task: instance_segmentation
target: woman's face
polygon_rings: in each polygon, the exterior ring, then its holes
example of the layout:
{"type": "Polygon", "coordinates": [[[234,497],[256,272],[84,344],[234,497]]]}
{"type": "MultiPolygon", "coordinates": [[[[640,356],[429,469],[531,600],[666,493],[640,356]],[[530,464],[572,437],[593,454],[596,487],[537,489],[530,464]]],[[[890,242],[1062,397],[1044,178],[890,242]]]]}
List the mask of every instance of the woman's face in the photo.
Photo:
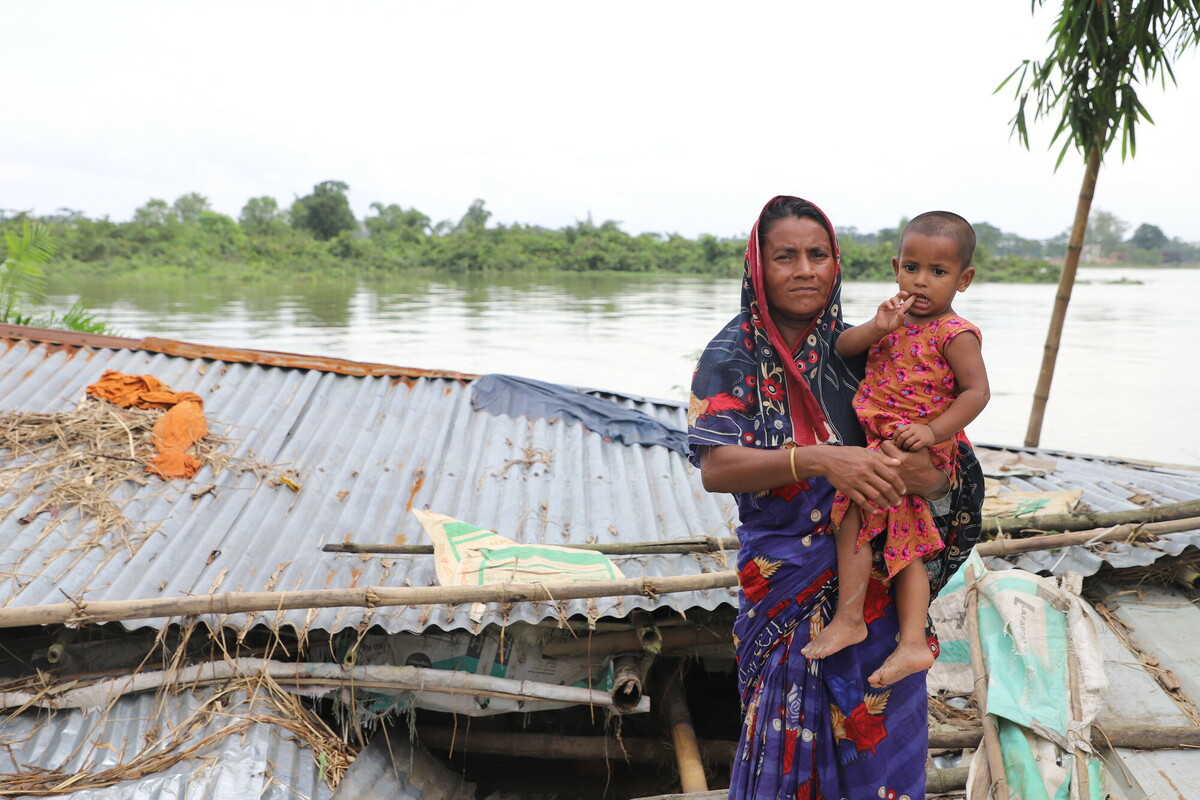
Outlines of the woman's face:
{"type": "Polygon", "coordinates": [[[765,285],[768,305],[775,324],[790,342],[804,332],[824,308],[836,275],[836,265],[830,236],[819,222],[810,218],[785,217],[774,222],[767,231],[762,252],[765,285]]]}

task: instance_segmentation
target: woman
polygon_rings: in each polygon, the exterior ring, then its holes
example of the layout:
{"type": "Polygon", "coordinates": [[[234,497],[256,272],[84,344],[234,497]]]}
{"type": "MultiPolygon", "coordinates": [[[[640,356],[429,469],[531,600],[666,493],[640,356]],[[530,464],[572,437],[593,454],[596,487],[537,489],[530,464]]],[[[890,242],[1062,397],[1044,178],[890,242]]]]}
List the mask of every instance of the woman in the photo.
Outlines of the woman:
{"type": "Polygon", "coordinates": [[[731,777],[730,798],[843,798],[847,800],[923,798],[927,741],[925,672],[903,676],[884,689],[871,689],[866,679],[894,648],[898,627],[889,589],[873,578],[866,597],[867,639],[824,659],[807,661],[800,651],[832,615],[837,591],[835,541],[827,526],[836,489],[863,507],[893,505],[908,492],[931,497],[946,547],[929,568],[932,591],[938,591],[978,538],[982,477],[969,447],[962,454],[960,477],[950,486],[925,453],[905,454],[889,444],[880,454],[867,451],[851,405],[862,371],[861,360],[842,360],[833,348],[841,328],[840,260],[832,225],[819,209],[797,197],[777,197],[766,205],[749,238],[740,314],[707,346],[694,375],[689,415],[691,454],[709,491],[734,492],[739,506],[741,609],[734,628],[744,722],[731,777]]]}

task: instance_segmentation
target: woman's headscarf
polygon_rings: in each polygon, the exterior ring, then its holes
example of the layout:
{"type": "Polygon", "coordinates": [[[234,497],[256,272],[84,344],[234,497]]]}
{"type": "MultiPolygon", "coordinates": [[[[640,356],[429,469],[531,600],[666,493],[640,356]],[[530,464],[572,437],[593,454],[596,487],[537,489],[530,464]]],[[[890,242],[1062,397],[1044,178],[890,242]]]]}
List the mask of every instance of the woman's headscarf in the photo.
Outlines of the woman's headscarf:
{"type": "Polygon", "coordinates": [[[736,445],[775,449],[793,441],[798,445],[819,443],[862,444],[864,440],[853,411],[852,400],[862,373],[862,358],[844,360],[834,351],[835,340],[845,325],[842,320],[840,251],[830,222],[816,205],[808,204],[830,236],[836,270],[825,305],[791,351],[771,317],[767,300],[758,234],[764,214],[778,202],[803,200],[780,195],[767,203],[749,235],[742,286],[740,313],[712,340],[703,353],[694,373],[689,408],[689,438],[693,463],[698,463],[699,451],[707,446],[736,445]]]}

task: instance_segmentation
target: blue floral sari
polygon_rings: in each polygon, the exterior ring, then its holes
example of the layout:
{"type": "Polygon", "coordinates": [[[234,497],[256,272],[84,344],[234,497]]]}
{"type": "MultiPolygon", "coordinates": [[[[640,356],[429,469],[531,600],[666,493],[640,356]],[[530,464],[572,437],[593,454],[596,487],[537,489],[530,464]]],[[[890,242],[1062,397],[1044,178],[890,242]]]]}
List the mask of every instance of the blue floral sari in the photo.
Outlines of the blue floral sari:
{"type": "MultiPolygon", "coordinates": [[[[799,651],[834,613],[837,598],[836,549],[828,524],[835,491],[825,479],[812,478],[759,493],[737,494],[740,520],[738,565],[741,588],[740,611],[734,626],[743,727],[731,775],[730,800],[781,798],[845,800],[917,800],[923,798],[928,737],[925,673],[916,673],[880,691],[869,686],[866,679],[894,649],[899,627],[891,591],[873,572],[864,608],[869,636],[862,642],[821,660],[807,661],[799,651]]],[[[694,374],[689,413],[689,442],[694,464],[706,447],[730,445],[769,449],[818,443],[864,445],[851,402],[862,374],[862,360],[842,359],[832,347],[842,329],[840,257],[831,223],[813,207],[831,237],[838,271],[824,308],[790,353],[771,318],[765,302],[757,222],[749,237],[740,313],[707,345],[694,374]]],[[[951,486],[950,512],[936,518],[947,547],[927,566],[934,594],[960,565],[979,536],[983,478],[970,447],[962,445],[959,473],[951,486]]]]}

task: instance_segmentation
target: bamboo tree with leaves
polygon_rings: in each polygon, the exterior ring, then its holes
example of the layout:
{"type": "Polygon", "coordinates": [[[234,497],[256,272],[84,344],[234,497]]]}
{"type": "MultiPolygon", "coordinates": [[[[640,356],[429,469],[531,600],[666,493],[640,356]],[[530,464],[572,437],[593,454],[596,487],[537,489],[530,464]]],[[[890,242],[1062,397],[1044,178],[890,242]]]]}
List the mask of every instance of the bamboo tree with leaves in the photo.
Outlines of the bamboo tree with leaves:
{"type": "Polygon", "coordinates": [[[78,301],[61,316],[52,311],[46,315],[35,315],[21,311],[42,303],[45,298],[46,275],[43,266],[53,258],[58,246],[41,223],[24,220],[20,232],[14,230],[4,231],[5,255],[0,264],[0,324],[28,325],[100,334],[111,333],[108,326],[94,318],[82,301],[78,301]]]}
{"type": "MultiPolygon", "coordinates": [[[[1055,170],[1072,150],[1085,158],[1084,174],[1048,333],[1024,445],[1038,445],[1066,313],[1082,249],[1096,183],[1103,157],[1119,137],[1122,159],[1135,156],[1137,124],[1153,121],[1138,95],[1138,88],[1156,82],[1163,86],[1176,82],[1171,62],[1200,41],[1200,0],[1064,0],[1048,40],[1051,49],[1044,61],[1025,61],[997,88],[997,92],[1015,79],[1018,108],[1011,128],[1025,147],[1029,148],[1028,115],[1031,107],[1033,119],[1059,118],[1050,144],[1062,143],[1055,170]]],[[[1032,0],[1034,12],[1045,0],[1032,0]]]]}
{"type": "Polygon", "coordinates": [[[42,265],[49,262],[57,247],[42,225],[25,220],[20,231],[5,231],[6,256],[0,264],[0,323],[28,324],[28,318],[21,315],[17,309],[28,304],[37,304],[43,301],[46,278],[42,265]]]}

